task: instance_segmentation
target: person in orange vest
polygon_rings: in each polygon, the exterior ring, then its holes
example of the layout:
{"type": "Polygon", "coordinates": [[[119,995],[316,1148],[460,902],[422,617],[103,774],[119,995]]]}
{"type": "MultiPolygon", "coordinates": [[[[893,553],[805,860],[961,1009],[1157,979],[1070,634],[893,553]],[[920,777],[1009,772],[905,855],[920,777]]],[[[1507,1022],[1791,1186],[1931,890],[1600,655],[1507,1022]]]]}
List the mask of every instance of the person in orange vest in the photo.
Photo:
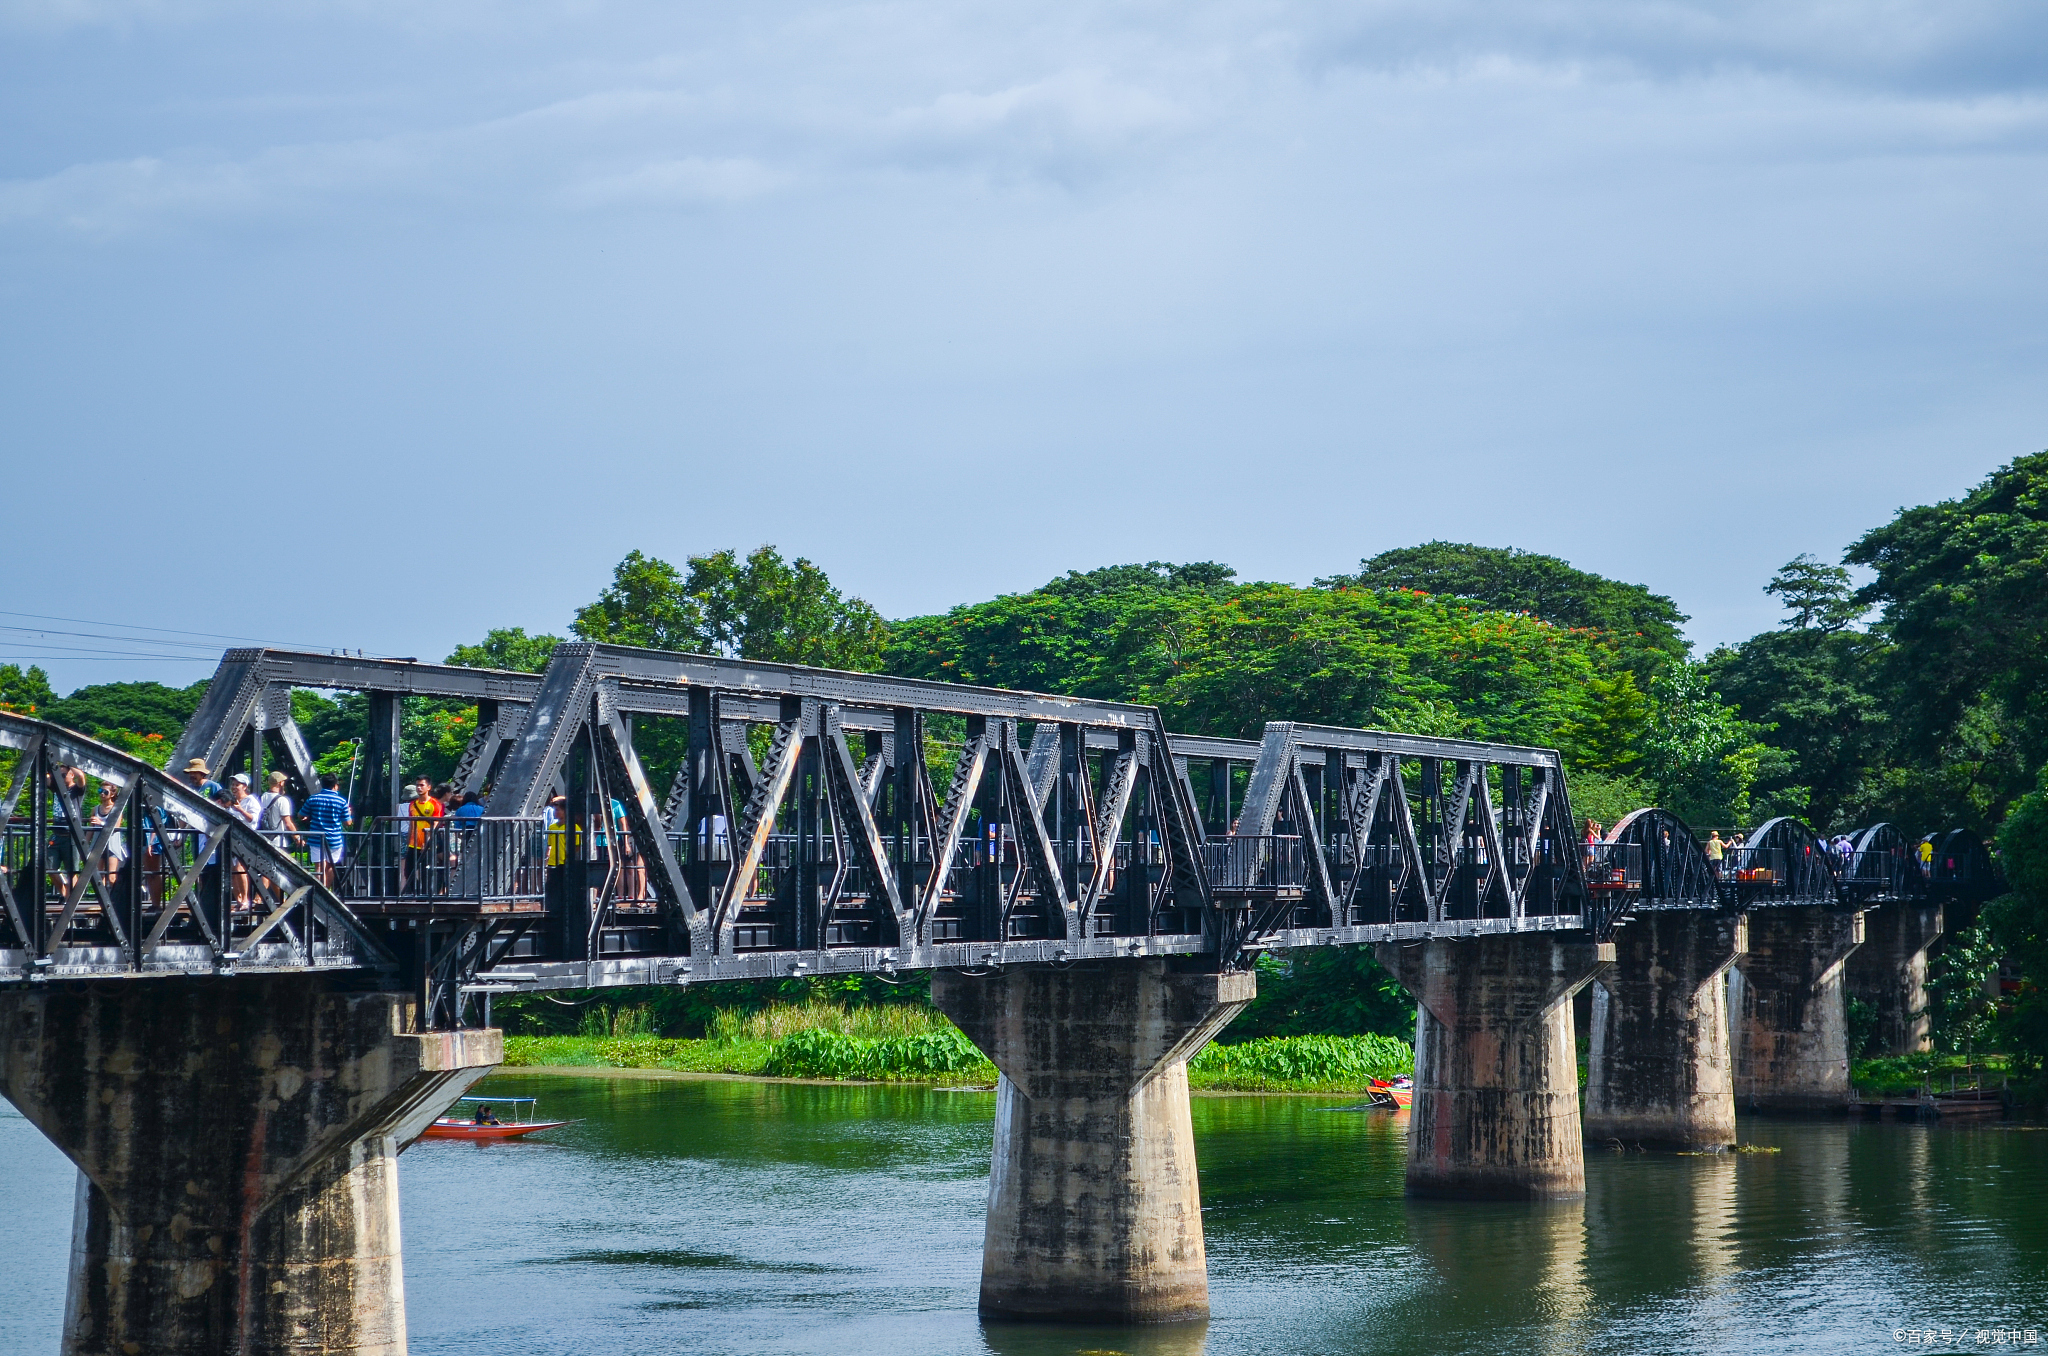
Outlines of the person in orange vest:
{"type": "Polygon", "coordinates": [[[435,854],[429,850],[435,839],[435,824],[445,815],[445,807],[433,794],[432,781],[423,775],[416,780],[414,798],[407,804],[408,831],[403,874],[400,885],[402,893],[409,889],[422,894],[431,893],[433,859],[435,854]]]}

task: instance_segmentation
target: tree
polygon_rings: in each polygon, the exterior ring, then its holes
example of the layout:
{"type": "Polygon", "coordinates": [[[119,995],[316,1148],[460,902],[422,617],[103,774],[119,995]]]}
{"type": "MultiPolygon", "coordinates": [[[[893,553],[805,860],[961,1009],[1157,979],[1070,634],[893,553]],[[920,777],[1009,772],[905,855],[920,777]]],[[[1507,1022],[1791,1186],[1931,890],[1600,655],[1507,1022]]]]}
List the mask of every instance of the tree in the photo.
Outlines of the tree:
{"type": "Polygon", "coordinates": [[[1657,792],[1657,803],[1691,824],[1703,827],[1748,823],[1751,815],[1750,792],[1761,774],[1779,771],[1787,763],[1782,753],[1762,743],[1759,728],[1742,720],[1716,693],[1703,663],[1675,663],[1653,686],[1654,714],[1643,740],[1644,776],[1657,792]]]}
{"type": "Polygon", "coordinates": [[[1041,586],[1035,593],[1064,598],[1076,599],[1136,590],[1155,592],[1167,592],[1190,588],[1202,589],[1229,586],[1235,579],[1236,569],[1216,562],[1196,562],[1183,564],[1153,561],[1145,563],[1104,567],[1085,572],[1072,571],[1041,586]]]}
{"type": "Polygon", "coordinates": [[[1258,958],[1258,994],[1227,1030],[1232,1041],[1274,1036],[1381,1034],[1413,1041],[1415,1029],[1415,1003],[1408,993],[1378,964],[1369,947],[1300,948],[1278,956],[1269,953],[1258,958]]]}
{"type": "Polygon", "coordinates": [[[889,630],[878,612],[862,599],[843,596],[821,569],[803,557],[789,563],[771,546],[761,546],[742,560],[731,549],[689,558],[687,575],[662,560],[633,551],[616,567],[613,581],[594,603],[578,610],[571,630],[585,640],[865,671],[878,667],[889,630]]]}
{"type": "Polygon", "coordinates": [[[1686,659],[1691,650],[1680,629],[1687,619],[1671,599],[1645,588],[1576,569],[1563,559],[1518,549],[1434,541],[1418,546],[1391,550],[1362,561],[1358,573],[1316,581],[1319,585],[1409,589],[1470,599],[1492,609],[1526,612],[1559,626],[1610,631],[1639,684],[1645,687],[1666,662],[1686,659]]]}
{"type": "Polygon", "coordinates": [[[1734,647],[1716,650],[1704,661],[1709,680],[1749,724],[1770,730],[1769,742],[1787,755],[1774,774],[1760,773],[1754,789],[1760,802],[1782,812],[1799,812],[1821,830],[1846,830],[1868,822],[1877,809],[1890,739],[1889,723],[1878,684],[1884,649],[1882,638],[1859,632],[1796,626],[1791,629],[1762,633],[1734,647]]]}
{"type": "Polygon", "coordinates": [[[2019,968],[2024,980],[2018,1000],[2000,1023],[2007,1050],[2014,1056],[2016,1071],[2033,1081],[2036,1098],[2048,1087],[2048,984],[2048,876],[2048,769],[2042,769],[2035,788],[2016,800],[1998,835],[2000,854],[2010,893],[1985,907],[1984,918],[1993,936],[2019,968]]]}
{"type": "Polygon", "coordinates": [[[1826,632],[1839,631],[1859,619],[1868,609],[1855,603],[1849,572],[1841,566],[1823,565],[1808,554],[1803,553],[1782,567],[1765,588],[1766,593],[1780,597],[1791,616],[1790,627],[1799,630],[1811,628],[1826,632]]]}
{"type": "Polygon", "coordinates": [[[1642,764],[1641,742],[1650,721],[1651,705],[1647,696],[1638,688],[1634,673],[1626,668],[1605,674],[1594,674],[1587,682],[1582,715],[1563,722],[1557,735],[1572,768],[1624,776],[1636,771],[1642,764]]]}
{"type": "Polygon", "coordinates": [[[26,715],[40,715],[54,699],[54,692],[43,669],[32,665],[25,670],[17,664],[0,664],[0,708],[26,715]]]}
{"type": "Polygon", "coordinates": [[[152,681],[118,682],[84,686],[46,705],[47,718],[67,727],[89,733],[118,730],[138,735],[157,734],[175,743],[207,690],[211,679],[203,679],[181,689],[152,681]]]}
{"type": "Polygon", "coordinates": [[[1111,590],[1034,591],[896,624],[887,660],[891,671],[914,676],[1157,704],[1177,731],[1256,738],[1268,720],[1287,719],[1552,744],[1565,724],[1585,717],[1590,681],[1617,660],[1593,632],[1567,630],[1521,614],[1491,611],[1410,591],[1212,583],[1170,588],[1155,579],[1111,590]]]}
{"type": "Polygon", "coordinates": [[[563,638],[549,634],[528,636],[522,627],[491,629],[480,644],[456,646],[445,662],[452,665],[537,673],[545,669],[553,649],[563,638]]]}
{"type": "Polygon", "coordinates": [[[1900,511],[1891,523],[1865,534],[1845,555],[1846,562],[1871,567],[1877,578],[1856,596],[1856,604],[1884,608],[1879,628],[1891,641],[1883,667],[1887,702],[1896,725],[1899,758],[1925,770],[1964,763],[1943,776],[1950,785],[1963,784],[1966,796],[1950,809],[1995,823],[2048,757],[2048,451],[2010,462],[1960,499],[1900,511]]]}

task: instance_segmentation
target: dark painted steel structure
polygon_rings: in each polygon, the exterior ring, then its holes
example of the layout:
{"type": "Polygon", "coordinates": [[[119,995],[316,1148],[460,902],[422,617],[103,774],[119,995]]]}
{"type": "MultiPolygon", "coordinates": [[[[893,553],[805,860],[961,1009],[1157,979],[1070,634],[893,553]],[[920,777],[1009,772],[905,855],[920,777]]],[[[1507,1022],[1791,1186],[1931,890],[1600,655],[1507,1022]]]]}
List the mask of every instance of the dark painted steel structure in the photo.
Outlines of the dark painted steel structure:
{"type": "Polygon", "coordinates": [[[1638,811],[1595,845],[1577,838],[1560,756],[1549,750],[1276,721],[1258,742],[1174,735],[1150,707],[578,642],[559,646],[542,675],[273,650],[230,650],[173,757],[214,771],[285,769],[300,795],[313,784],[313,758],[291,717],[292,688],[353,689],[370,697],[356,812],[342,865],[326,875],[307,866],[303,842],[253,833],[184,784],[71,733],[10,716],[0,726],[0,748],[14,749],[0,982],[60,974],[123,976],[289,965],[358,970],[369,984],[412,988],[433,1025],[462,1025],[480,992],[1174,956],[1216,968],[1243,968],[1263,949],[1529,931],[1587,930],[1604,938],[1631,909],[1859,906],[1990,878],[1981,850],[1950,834],[1938,882],[1890,831],[1867,830],[1853,863],[1838,863],[1802,824],[1771,820],[1716,877],[1687,826],[1662,810],[1638,811]],[[462,790],[490,792],[484,818],[406,819],[400,717],[408,696],[474,704],[479,723],[453,778],[462,790]],[[88,824],[62,790],[65,766],[122,787],[113,829],[88,824]],[[103,840],[122,834],[143,870],[106,872],[103,840]]]}

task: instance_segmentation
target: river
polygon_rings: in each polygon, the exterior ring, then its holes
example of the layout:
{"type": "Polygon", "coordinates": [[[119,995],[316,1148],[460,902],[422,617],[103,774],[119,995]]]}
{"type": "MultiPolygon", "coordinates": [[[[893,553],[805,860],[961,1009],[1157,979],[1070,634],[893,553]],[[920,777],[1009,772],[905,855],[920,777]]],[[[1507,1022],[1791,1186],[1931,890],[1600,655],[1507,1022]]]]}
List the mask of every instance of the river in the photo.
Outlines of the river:
{"type": "MultiPolygon", "coordinates": [[[[1744,1121],[1744,1138],[1782,1152],[1708,1157],[1589,1154],[1585,1202],[1546,1206],[1407,1202],[1402,1195],[1405,1117],[1345,1109],[1351,1098],[1195,1097],[1214,1317],[1204,1328],[1144,1331],[982,1326],[974,1311],[994,1095],[901,1087],[500,1074],[481,1090],[540,1097],[543,1111],[578,1123],[522,1144],[420,1143],[401,1159],[407,1300],[415,1356],[594,1356],[687,1353],[843,1356],[1077,1356],[1230,1356],[1381,1353],[1992,1351],[1977,1331],[2034,1328],[2048,1353],[2048,1132],[2034,1128],[1744,1121]],[[1955,1334],[1931,1345],[1896,1338],[1932,1328],[1955,1334]]],[[[0,1103],[0,1217],[9,1229],[0,1276],[0,1353],[55,1353],[75,1174],[13,1110],[0,1103]]]]}

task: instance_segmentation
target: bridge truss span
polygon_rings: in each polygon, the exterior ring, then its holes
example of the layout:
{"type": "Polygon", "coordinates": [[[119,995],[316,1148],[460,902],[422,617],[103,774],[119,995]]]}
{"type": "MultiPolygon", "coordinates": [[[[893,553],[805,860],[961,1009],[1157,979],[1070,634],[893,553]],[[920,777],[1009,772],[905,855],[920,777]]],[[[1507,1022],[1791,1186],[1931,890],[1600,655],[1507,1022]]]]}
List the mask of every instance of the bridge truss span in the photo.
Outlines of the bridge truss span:
{"type": "Polygon", "coordinates": [[[0,981],[318,971],[392,973],[397,961],[376,935],[286,848],[184,782],[113,748],[48,723],[0,711],[0,758],[7,762],[0,812],[0,981]],[[83,799],[92,781],[110,790],[108,802],[83,799]]]}
{"type": "MultiPolygon", "coordinates": [[[[394,963],[431,1026],[461,1026],[475,995],[531,988],[567,988],[1177,957],[1182,968],[1240,970],[1270,949],[1576,930],[1604,942],[1636,910],[1863,905],[1991,877],[1980,846],[1966,835],[1930,840],[1927,872],[1879,825],[1846,864],[1796,820],[1771,820],[1713,871],[1689,827],[1664,809],[1638,810],[1598,843],[1579,839],[1560,755],[1549,749],[1281,721],[1254,740],[1174,734],[1150,706],[600,644],[567,643],[539,675],[273,649],[229,651],[174,756],[261,781],[267,765],[312,788],[313,758],[292,718],[294,688],[365,692],[368,723],[342,866],[311,870],[304,838],[280,842],[229,826],[221,849],[202,837],[179,848],[226,870],[136,888],[228,902],[201,918],[186,901],[159,938],[152,913],[139,951],[90,870],[52,873],[49,853],[96,854],[90,835],[63,846],[32,813],[12,816],[9,880],[43,879],[46,907],[7,924],[21,974],[53,965],[53,945],[98,974],[80,943],[90,931],[109,970],[132,973],[199,945],[180,965],[247,966],[313,936],[313,965],[371,970],[394,963]],[[422,823],[409,817],[400,739],[405,703],[426,699],[474,709],[476,725],[451,779],[458,791],[488,794],[487,814],[422,823]]],[[[38,738],[107,770],[122,797],[217,828],[225,812],[183,784],[85,740],[30,723],[9,725],[14,750],[38,738]]]]}

